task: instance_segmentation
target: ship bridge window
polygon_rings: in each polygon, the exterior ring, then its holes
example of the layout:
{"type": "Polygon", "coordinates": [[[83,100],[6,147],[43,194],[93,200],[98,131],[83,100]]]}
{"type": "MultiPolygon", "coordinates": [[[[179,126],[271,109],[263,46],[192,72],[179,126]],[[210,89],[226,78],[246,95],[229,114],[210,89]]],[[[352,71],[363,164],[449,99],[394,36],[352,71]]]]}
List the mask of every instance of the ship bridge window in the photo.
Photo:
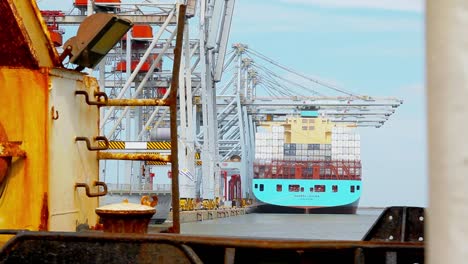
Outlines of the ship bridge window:
{"type": "Polygon", "coordinates": [[[310,187],[310,192],[314,192],[314,188],[312,187],[310,187]]]}
{"type": "Polygon", "coordinates": [[[356,188],[359,192],[360,189],[360,185],[357,185],[356,188]]]}
{"type": "Polygon", "coordinates": [[[256,190],[258,188],[258,184],[255,184],[254,187],[256,190]]]}
{"type": "Polygon", "coordinates": [[[355,192],[355,186],[353,185],[351,186],[350,187],[350,192],[353,193],[355,192]]]}
{"type": "Polygon", "coordinates": [[[281,184],[277,184],[276,188],[277,192],[282,192],[282,185],[281,184]]]}
{"type": "Polygon", "coordinates": [[[332,192],[338,192],[338,186],[336,185],[332,185],[332,192]]]}
{"type": "Polygon", "coordinates": [[[260,184],[260,191],[264,191],[264,184],[260,184]]]}
{"type": "Polygon", "coordinates": [[[325,185],[315,185],[314,187],[316,192],[325,192],[326,188],[325,189],[325,185]]]}
{"type": "Polygon", "coordinates": [[[304,192],[304,187],[301,187],[301,192],[304,192]]]}
{"type": "Polygon", "coordinates": [[[299,192],[300,188],[300,186],[298,185],[289,185],[289,192],[299,192]]]}

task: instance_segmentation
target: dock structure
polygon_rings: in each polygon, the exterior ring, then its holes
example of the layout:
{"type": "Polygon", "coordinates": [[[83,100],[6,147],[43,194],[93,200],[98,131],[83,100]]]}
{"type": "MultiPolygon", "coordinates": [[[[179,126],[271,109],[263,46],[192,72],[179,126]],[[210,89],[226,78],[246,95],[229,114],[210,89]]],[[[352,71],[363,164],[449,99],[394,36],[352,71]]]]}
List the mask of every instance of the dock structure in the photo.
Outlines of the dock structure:
{"type": "MultiPolygon", "coordinates": [[[[247,214],[248,210],[247,208],[224,208],[226,209],[208,210],[181,211],[180,216],[180,223],[196,222],[209,220],[213,220],[219,218],[225,218],[243,215],[247,214]]],[[[167,221],[172,222],[172,212],[170,212],[167,221]]]]}

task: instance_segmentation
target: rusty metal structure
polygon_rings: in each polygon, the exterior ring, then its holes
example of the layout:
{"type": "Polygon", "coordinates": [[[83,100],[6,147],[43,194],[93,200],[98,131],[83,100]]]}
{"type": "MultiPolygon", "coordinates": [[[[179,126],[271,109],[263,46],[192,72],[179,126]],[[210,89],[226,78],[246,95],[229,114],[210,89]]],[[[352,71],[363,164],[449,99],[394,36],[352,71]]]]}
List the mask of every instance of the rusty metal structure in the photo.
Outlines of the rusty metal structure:
{"type": "Polygon", "coordinates": [[[0,234],[16,235],[3,248],[0,254],[0,263],[29,263],[33,260],[43,263],[55,263],[59,262],[74,263],[98,263],[102,262],[111,263],[156,263],[187,263],[342,263],[353,263],[357,264],[372,263],[424,263],[424,246],[420,239],[424,234],[422,230],[423,224],[424,212],[423,208],[405,207],[392,207],[384,211],[378,221],[365,236],[362,241],[321,241],[254,239],[230,237],[226,238],[214,237],[200,237],[170,234],[121,234],[117,236],[108,233],[88,232],[71,233],[59,232],[35,232],[20,230],[0,231],[0,234]],[[81,258],[76,258],[77,252],[86,252],[81,258]]]}
{"type": "Polygon", "coordinates": [[[114,100],[107,98],[100,89],[97,80],[80,71],[65,69],[50,37],[35,2],[31,0],[7,0],[0,2],[0,9],[6,26],[0,32],[0,93],[0,192],[0,263],[98,263],[102,262],[117,263],[263,263],[267,262],[286,263],[423,263],[424,259],[423,211],[419,209],[393,208],[383,213],[382,218],[362,241],[325,241],[241,239],[233,237],[219,238],[180,235],[177,122],[177,89],[179,81],[182,42],[186,15],[186,5],[178,5],[176,41],[170,95],[166,101],[114,100]],[[171,161],[172,179],[173,226],[166,231],[174,234],[111,234],[101,232],[96,210],[100,197],[107,195],[107,185],[99,180],[99,159],[171,161]],[[99,133],[99,107],[114,106],[139,106],[148,104],[169,106],[171,125],[171,155],[108,152],[109,141],[99,133]],[[391,228],[380,228],[388,222],[392,222],[391,228]]]}

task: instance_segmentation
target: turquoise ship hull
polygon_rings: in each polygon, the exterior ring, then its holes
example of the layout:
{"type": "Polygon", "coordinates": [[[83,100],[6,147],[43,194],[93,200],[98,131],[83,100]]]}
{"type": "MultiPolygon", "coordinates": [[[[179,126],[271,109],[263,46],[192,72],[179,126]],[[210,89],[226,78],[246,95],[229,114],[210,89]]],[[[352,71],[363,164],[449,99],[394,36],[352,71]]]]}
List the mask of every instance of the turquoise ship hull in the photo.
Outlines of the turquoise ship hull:
{"type": "Polygon", "coordinates": [[[283,213],[355,213],[360,199],[362,189],[361,184],[361,180],[315,179],[253,179],[253,193],[258,201],[256,212],[283,213]]]}

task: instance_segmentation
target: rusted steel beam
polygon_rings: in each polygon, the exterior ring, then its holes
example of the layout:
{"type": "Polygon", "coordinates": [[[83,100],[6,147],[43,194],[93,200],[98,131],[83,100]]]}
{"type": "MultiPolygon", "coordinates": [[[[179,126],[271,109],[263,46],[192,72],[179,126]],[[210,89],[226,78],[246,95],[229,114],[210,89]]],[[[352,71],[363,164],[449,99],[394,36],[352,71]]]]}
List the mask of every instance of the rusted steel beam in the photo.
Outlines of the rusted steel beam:
{"type": "MultiPolygon", "coordinates": [[[[41,262],[52,262],[57,259],[63,260],[68,263],[75,263],[92,262],[99,258],[103,262],[115,262],[115,259],[124,260],[119,262],[132,263],[138,263],[153,259],[170,259],[169,263],[273,263],[387,263],[387,252],[396,252],[398,259],[398,263],[424,263],[424,244],[407,242],[344,241],[320,241],[276,239],[257,239],[233,237],[203,237],[174,234],[118,234],[120,235],[98,232],[30,232],[26,231],[17,233],[0,252],[0,262],[15,263],[22,259],[29,259],[33,256],[41,262]],[[76,254],[84,251],[89,252],[83,258],[77,259],[76,254]],[[184,252],[184,255],[174,255],[173,252],[184,252]],[[172,251],[170,246],[176,247],[178,250],[172,251]],[[130,249],[122,252],[122,248],[130,249]],[[102,245],[96,248],[96,244],[102,245]]],[[[4,230],[9,234],[13,234],[12,230],[4,230]]],[[[4,233],[1,229],[0,234],[4,233]]]]}
{"type": "Polygon", "coordinates": [[[186,16],[186,5],[180,5],[179,10],[177,26],[177,30],[176,43],[174,51],[174,60],[172,72],[171,88],[169,97],[170,111],[171,148],[171,154],[172,190],[172,201],[173,221],[172,232],[176,233],[180,233],[180,208],[179,201],[180,197],[179,190],[178,145],[177,124],[177,100],[180,68],[182,53],[183,36],[186,16]]]}
{"type": "Polygon", "coordinates": [[[0,157],[26,157],[26,152],[20,148],[20,144],[21,146],[22,142],[0,142],[0,157]]]}
{"type": "Polygon", "coordinates": [[[163,155],[156,153],[151,154],[141,153],[124,153],[104,152],[98,152],[96,157],[100,160],[129,160],[150,161],[157,161],[170,162],[171,160],[171,155],[163,155]]]}
{"type": "Polygon", "coordinates": [[[104,106],[167,106],[169,105],[167,101],[168,100],[160,99],[108,99],[104,106]]]}

